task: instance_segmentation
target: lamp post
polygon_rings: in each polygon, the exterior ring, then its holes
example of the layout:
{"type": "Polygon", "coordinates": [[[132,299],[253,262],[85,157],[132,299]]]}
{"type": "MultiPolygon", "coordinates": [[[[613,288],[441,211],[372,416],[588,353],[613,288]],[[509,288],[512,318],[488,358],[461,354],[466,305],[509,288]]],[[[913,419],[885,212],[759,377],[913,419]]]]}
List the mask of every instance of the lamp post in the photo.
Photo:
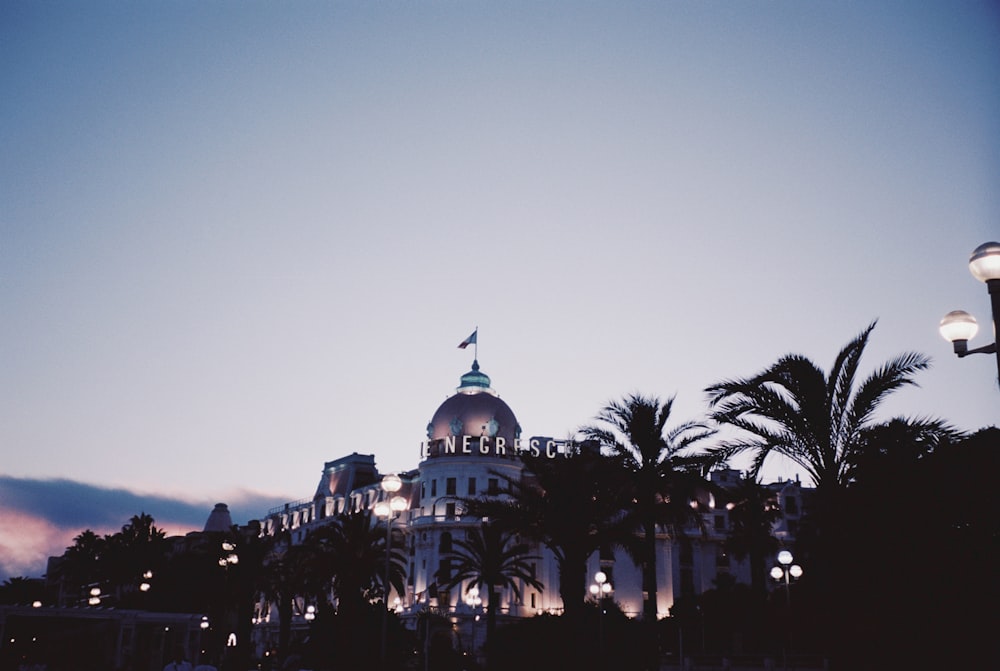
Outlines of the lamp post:
{"type": "Polygon", "coordinates": [[[777,559],[781,566],[775,566],[771,569],[770,574],[775,580],[783,580],[784,582],[786,597],[786,604],[790,606],[790,579],[798,579],[803,573],[801,566],[792,563],[793,559],[792,553],[786,550],[782,550],[777,554],[777,559]]]}
{"type": "Polygon", "coordinates": [[[597,602],[599,619],[599,634],[598,638],[599,648],[599,657],[603,660],[604,652],[603,619],[605,608],[605,599],[613,590],[612,584],[608,580],[607,574],[602,571],[597,571],[594,576],[594,583],[590,585],[590,592],[597,602]]]}
{"type": "Polygon", "coordinates": [[[480,616],[477,610],[482,602],[478,587],[474,585],[469,588],[465,598],[466,603],[472,611],[471,648],[474,662],[478,663],[478,657],[476,649],[476,625],[479,620],[480,616]]]}
{"type": "Polygon", "coordinates": [[[380,658],[383,669],[387,668],[387,629],[390,587],[389,583],[391,552],[391,533],[393,519],[408,507],[408,501],[402,496],[391,496],[401,489],[402,482],[398,475],[390,474],[382,478],[381,488],[389,500],[380,501],[375,507],[375,514],[379,517],[384,517],[386,521],[386,536],[384,582],[384,610],[382,616],[380,647],[380,658]]]}
{"type": "Polygon", "coordinates": [[[222,540],[221,545],[221,553],[218,560],[218,564],[224,571],[222,608],[220,620],[217,624],[219,630],[229,630],[226,640],[227,647],[236,647],[229,643],[235,640],[235,630],[238,626],[240,611],[240,605],[237,597],[233,594],[234,590],[230,573],[230,568],[238,565],[239,561],[236,543],[230,540],[222,540]]]}
{"type": "Polygon", "coordinates": [[[803,573],[803,569],[798,565],[793,563],[793,554],[787,550],[783,550],[778,553],[777,558],[780,566],[775,566],[771,569],[770,574],[775,580],[783,580],[785,589],[786,599],[786,608],[788,619],[785,630],[786,636],[786,643],[784,657],[784,666],[787,670],[788,659],[788,655],[791,649],[791,634],[790,630],[791,618],[790,593],[790,585],[791,579],[798,579],[803,573]]]}
{"type": "Polygon", "coordinates": [[[974,316],[962,310],[950,311],[940,322],[939,331],[944,338],[952,342],[955,354],[960,357],[976,353],[995,354],[997,361],[998,379],[1000,379],[1000,349],[996,341],[1000,328],[1000,242],[987,242],[976,248],[970,257],[969,268],[972,275],[986,284],[990,294],[995,343],[971,349],[968,348],[968,342],[978,332],[978,325],[974,316]]]}

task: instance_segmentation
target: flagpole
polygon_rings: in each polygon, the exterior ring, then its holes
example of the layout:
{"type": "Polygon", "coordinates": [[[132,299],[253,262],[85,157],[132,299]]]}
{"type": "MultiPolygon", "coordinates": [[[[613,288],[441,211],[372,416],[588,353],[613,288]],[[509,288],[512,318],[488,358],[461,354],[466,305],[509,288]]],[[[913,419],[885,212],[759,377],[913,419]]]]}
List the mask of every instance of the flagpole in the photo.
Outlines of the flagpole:
{"type": "Polygon", "coordinates": [[[476,336],[474,346],[475,344],[474,355],[474,360],[478,361],[478,324],[475,330],[475,334],[476,336]]]}

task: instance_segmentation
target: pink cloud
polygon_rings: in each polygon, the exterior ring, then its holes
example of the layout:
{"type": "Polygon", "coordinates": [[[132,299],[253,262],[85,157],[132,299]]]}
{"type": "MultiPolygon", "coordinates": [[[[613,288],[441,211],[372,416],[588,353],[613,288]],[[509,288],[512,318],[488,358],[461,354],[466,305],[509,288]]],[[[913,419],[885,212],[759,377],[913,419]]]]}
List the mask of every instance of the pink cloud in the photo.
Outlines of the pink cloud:
{"type": "MultiPolygon", "coordinates": [[[[60,527],[43,518],[22,511],[0,508],[0,575],[38,577],[45,573],[48,557],[62,554],[81,530],[60,527]]],[[[98,533],[105,533],[105,530],[93,529],[98,533]]]]}

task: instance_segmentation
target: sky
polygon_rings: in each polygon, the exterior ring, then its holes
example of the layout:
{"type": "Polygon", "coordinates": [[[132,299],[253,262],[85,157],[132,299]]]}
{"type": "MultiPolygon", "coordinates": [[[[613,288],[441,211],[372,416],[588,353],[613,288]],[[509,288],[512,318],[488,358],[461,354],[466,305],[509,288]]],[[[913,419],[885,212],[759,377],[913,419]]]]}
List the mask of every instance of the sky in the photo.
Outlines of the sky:
{"type": "MultiPolygon", "coordinates": [[[[36,575],[86,527],[110,534],[142,510],[174,534],[201,528],[215,502],[227,502],[237,523],[264,516],[271,505],[312,497],[325,462],[354,452],[373,454],[382,473],[414,469],[427,422],[472,364],[473,351],[456,345],[478,327],[478,360],[528,436],[569,436],[609,402],[635,392],[675,399],[676,421],[705,417],[705,387],[724,379],[751,375],[788,353],[804,354],[828,370],[840,348],[876,320],[862,373],[905,351],[929,355],[934,365],[883,405],[884,416],[937,417],[967,431],[997,424],[1000,412],[996,362],[982,355],[959,360],[936,331],[939,318],[954,308],[974,313],[983,327],[971,347],[990,342],[989,295],[966,269],[973,248],[1000,237],[1000,8],[993,2],[798,1],[264,2],[58,2],[9,0],[0,6],[0,576],[36,575]]],[[[774,463],[768,477],[793,477],[787,464],[774,463]]]]}

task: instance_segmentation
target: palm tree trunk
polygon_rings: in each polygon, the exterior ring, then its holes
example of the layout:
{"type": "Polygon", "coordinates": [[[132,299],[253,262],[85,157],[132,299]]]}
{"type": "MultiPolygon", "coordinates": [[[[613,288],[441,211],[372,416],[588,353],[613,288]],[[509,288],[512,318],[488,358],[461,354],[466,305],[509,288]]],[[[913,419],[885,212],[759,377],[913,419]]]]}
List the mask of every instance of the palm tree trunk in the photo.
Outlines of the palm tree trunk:
{"type": "Polygon", "coordinates": [[[568,620],[578,624],[582,619],[587,590],[586,556],[572,558],[568,556],[559,563],[560,582],[559,587],[560,596],[563,603],[563,611],[568,620]]]}
{"type": "Polygon", "coordinates": [[[642,576],[644,597],[643,606],[643,619],[654,623],[657,619],[657,591],[656,532],[655,521],[648,519],[643,523],[644,529],[643,558],[642,576]]]}
{"type": "Polygon", "coordinates": [[[290,643],[291,633],[291,621],[293,612],[292,601],[292,596],[281,594],[278,599],[279,632],[278,643],[278,658],[283,661],[287,655],[290,643]]]}
{"type": "Polygon", "coordinates": [[[487,612],[486,635],[484,646],[487,654],[486,663],[486,667],[490,670],[494,668],[493,655],[490,647],[496,627],[496,620],[497,618],[496,607],[500,601],[493,584],[488,584],[487,588],[488,608],[487,612]]]}

